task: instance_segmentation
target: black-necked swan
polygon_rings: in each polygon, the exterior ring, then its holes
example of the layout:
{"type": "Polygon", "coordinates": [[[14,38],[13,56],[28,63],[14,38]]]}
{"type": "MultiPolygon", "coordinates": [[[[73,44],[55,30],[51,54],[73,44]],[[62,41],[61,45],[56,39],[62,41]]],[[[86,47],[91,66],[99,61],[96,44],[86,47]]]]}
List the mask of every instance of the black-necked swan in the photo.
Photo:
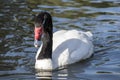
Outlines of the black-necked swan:
{"type": "Polygon", "coordinates": [[[62,30],[58,31],[53,34],[53,28],[52,19],[51,15],[47,12],[40,12],[35,18],[35,30],[34,28],[35,36],[35,40],[34,44],[36,48],[38,45],[38,40],[40,40],[41,38],[42,43],[36,55],[36,60],[35,67],[36,69],[45,70],[52,70],[57,68],[63,66],[77,62],[84,59],[88,58],[92,55],[93,51],[92,37],[93,37],[92,33],[88,31],[89,32],[85,32],[76,30],[62,30]]]}

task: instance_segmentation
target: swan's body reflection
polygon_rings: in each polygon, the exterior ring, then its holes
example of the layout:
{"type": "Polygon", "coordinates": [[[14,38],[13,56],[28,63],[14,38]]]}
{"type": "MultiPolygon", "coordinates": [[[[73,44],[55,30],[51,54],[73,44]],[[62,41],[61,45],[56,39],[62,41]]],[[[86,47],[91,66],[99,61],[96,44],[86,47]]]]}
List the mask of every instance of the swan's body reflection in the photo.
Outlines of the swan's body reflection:
{"type": "Polygon", "coordinates": [[[55,79],[63,80],[67,80],[68,74],[68,69],[66,68],[62,68],[64,69],[59,69],[52,71],[41,71],[37,70],[36,77],[38,80],[57,80],[55,79]]]}
{"type": "Polygon", "coordinates": [[[56,70],[52,71],[42,71],[36,70],[36,76],[37,80],[69,80],[72,76],[73,80],[76,78],[75,74],[78,73],[84,73],[85,70],[88,66],[89,68],[90,63],[88,62],[87,64],[86,61],[81,61],[83,62],[79,62],[68,66],[65,66],[56,70]]]}
{"type": "Polygon", "coordinates": [[[36,74],[36,78],[39,80],[52,80],[52,71],[41,71],[37,70],[36,74]]]}

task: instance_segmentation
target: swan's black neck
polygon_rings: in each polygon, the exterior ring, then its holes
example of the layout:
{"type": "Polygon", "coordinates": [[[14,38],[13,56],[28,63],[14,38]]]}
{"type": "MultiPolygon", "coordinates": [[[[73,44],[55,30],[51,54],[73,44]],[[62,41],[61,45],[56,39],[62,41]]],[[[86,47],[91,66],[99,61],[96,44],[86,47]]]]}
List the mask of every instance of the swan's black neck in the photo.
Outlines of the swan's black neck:
{"type": "Polygon", "coordinates": [[[52,42],[53,44],[52,37],[52,33],[45,32],[44,31],[42,40],[43,44],[40,54],[39,53],[38,59],[45,59],[52,58],[52,42]]]}
{"type": "Polygon", "coordinates": [[[37,59],[45,59],[52,58],[52,48],[53,40],[52,42],[53,34],[53,30],[52,32],[53,28],[52,19],[51,15],[47,12],[41,12],[36,18],[35,23],[39,24],[43,23],[43,27],[41,28],[43,28],[43,32],[42,35],[43,35],[41,39],[43,43],[43,44],[40,54],[39,54],[37,59]]]}

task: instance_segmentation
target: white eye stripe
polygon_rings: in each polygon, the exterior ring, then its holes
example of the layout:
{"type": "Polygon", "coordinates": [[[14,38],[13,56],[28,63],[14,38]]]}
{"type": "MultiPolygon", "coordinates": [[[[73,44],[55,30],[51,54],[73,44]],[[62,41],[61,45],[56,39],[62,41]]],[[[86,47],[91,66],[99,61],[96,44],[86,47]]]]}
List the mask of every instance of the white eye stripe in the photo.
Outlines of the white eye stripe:
{"type": "Polygon", "coordinates": [[[44,15],[44,20],[42,24],[44,25],[47,17],[48,16],[44,15]]]}
{"type": "Polygon", "coordinates": [[[45,18],[42,24],[44,25],[45,24],[45,20],[46,20],[45,18]]]}

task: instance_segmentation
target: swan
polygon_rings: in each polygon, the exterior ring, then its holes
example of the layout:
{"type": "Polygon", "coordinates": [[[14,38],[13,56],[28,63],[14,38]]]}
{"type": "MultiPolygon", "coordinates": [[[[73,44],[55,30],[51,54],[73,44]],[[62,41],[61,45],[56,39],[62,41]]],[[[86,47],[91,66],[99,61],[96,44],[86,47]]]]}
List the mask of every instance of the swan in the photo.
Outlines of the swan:
{"type": "Polygon", "coordinates": [[[93,38],[92,38],[93,36],[91,32],[89,31],[85,32],[76,30],[64,30],[56,31],[53,35],[53,29],[52,18],[50,14],[51,13],[45,12],[41,12],[35,17],[34,26],[35,24],[34,33],[35,33],[34,38],[35,39],[34,46],[36,47],[40,46],[39,45],[38,41],[41,40],[42,42],[41,46],[40,47],[37,52],[36,57],[35,65],[35,69],[44,70],[53,70],[57,68],[71,64],[88,58],[92,55],[93,51],[93,46],[92,42],[93,38]]]}

